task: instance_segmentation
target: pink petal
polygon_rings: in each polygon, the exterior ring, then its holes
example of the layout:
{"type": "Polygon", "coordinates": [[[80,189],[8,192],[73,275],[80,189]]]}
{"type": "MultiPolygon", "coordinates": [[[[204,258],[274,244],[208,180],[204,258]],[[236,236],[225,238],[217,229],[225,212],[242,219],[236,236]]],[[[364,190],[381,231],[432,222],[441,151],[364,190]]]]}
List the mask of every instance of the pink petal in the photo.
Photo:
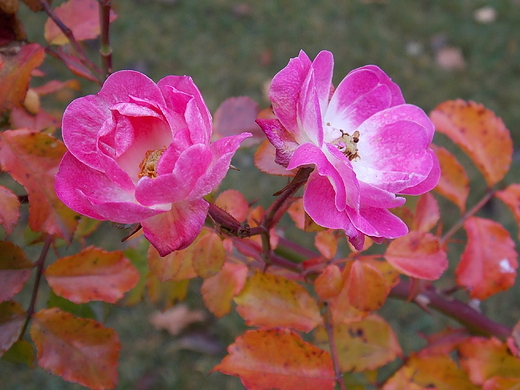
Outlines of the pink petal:
{"type": "Polygon", "coordinates": [[[323,131],[322,116],[316,83],[312,67],[301,88],[300,97],[297,102],[297,111],[298,127],[291,131],[297,143],[302,144],[309,142],[321,147],[323,143],[323,131]]]}
{"type": "Polygon", "coordinates": [[[273,107],[274,112],[280,121],[287,130],[292,131],[296,130],[298,126],[296,114],[296,107],[302,85],[306,77],[311,66],[311,62],[308,56],[301,50],[299,56],[290,60],[287,66],[274,76],[271,85],[269,94],[273,107]]]}
{"type": "Polygon", "coordinates": [[[205,174],[211,162],[212,155],[208,146],[202,144],[198,144],[186,149],[178,158],[171,174],[163,174],[153,179],[146,176],[140,179],[136,186],[135,195],[137,200],[142,204],[147,206],[151,206],[159,204],[173,203],[185,200],[193,190],[200,177],[205,174]]]}
{"type": "Polygon", "coordinates": [[[212,163],[203,175],[198,180],[195,186],[190,194],[190,198],[194,198],[203,196],[211,192],[222,180],[228,172],[232,158],[236,151],[239,147],[241,142],[245,139],[253,135],[250,133],[245,132],[238,135],[222,138],[214,142],[210,146],[212,157],[212,163]]]}
{"type": "Polygon", "coordinates": [[[294,152],[299,146],[294,139],[294,136],[286,130],[278,119],[257,119],[256,122],[262,129],[271,143],[276,149],[276,163],[286,167],[291,159],[294,152]]]}
{"type": "Polygon", "coordinates": [[[196,199],[191,201],[185,201],[174,204],[169,212],[163,213],[145,220],[141,222],[145,236],[158,251],[161,256],[165,256],[173,251],[184,249],[192,243],[201,231],[203,225],[210,205],[204,199],[196,199]]]}
{"type": "Polygon", "coordinates": [[[426,179],[415,186],[406,189],[400,192],[401,194],[412,195],[419,195],[427,192],[433,189],[438,183],[441,175],[441,171],[439,162],[437,157],[431,148],[429,151],[432,159],[433,165],[431,170],[429,174],[426,179]]]}
{"type": "Polygon", "coordinates": [[[343,229],[348,237],[356,237],[359,233],[350,220],[345,212],[337,209],[334,201],[335,191],[327,178],[312,173],[306,184],[303,199],[304,208],[307,213],[318,225],[333,229],[343,229]]]}
{"type": "Polygon", "coordinates": [[[332,80],[334,61],[333,54],[328,51],[320,51],[312,63],[311,70],[314,76],[316,92],[318,97],[321,113],[325,113],[330,100],[332,85],[332,80]]]}
{"type": "Polygon", "coordinates": [[[364,207],[389,208],[393,208],[402,206],[406,202],[405,198],[396,196],[394,193],[386,191],[380,188],[372,186],[368,184],[363,182],[359,182],[361,199],[360,202],[364,207]]]}
{"type": "Polygon", "coordinates": [[[368,118],[378,112],[393,106],[398,102],[404,102],[398,86],[390,80],[388,76],[378,68],[374,66],[370,66],[357,69],[349,73],[338,86],[333,95],[326,113],[324,123],[330,123],[332,127],[341,129],[347,132],[352,132],[368,118]]]}
{"type": "Polygon", "coordinates": [[[211,115],[198,88],[194,83],[191,77],[187,76],[167,76],[159,81],[158,85],[165,97],[167,106],[170,110],[181,114],[189,125],[191,130],[192,143],[208,143],[211,137],[212,125],[211,115]],[[184,100],[184,104],[180,104],[179,98],[184,100]],[[190,98],[181,97],[181,93],[190,98]]]}
{"type": "Polygon", "coordinates": [[[63,158],[56,176],[55,190],[58,196],[67,206],[77,212],[92,218],[102,220],[110,220],[121,223],[135,223],[164,211],[164,209],[151,209],[138,204],[135,199],[132,191],[125,191],[119,187],[104,174],[83,164],[68,151],[63,158]]]}
{"type": "Polygon", "coordinates": [[[124,70],[112,73],[106,80],[97,96],[102,100],[110,105],[125,102],[131,102],[133,96],[164,106],[164,100],[161,92],[155,82],[140,72],[129,70],[124,70]]]}
{"type": "Polygon", "coordinates": [[[365,207],[361,207],[359,213],[347,207],[346,212],[350,220],[356,229],[368,236],[375,237],[387,238],[391,239],[400,237],[406,235],[408,232],[408,228],[404,222],[385,208],[365,207]]]}

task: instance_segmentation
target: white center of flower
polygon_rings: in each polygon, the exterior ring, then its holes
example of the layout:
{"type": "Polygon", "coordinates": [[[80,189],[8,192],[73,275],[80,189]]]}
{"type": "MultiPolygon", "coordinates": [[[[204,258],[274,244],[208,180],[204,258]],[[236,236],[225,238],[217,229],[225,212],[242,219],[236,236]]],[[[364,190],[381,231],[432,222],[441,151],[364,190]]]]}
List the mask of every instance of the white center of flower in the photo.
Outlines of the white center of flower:
{"type": "Polygon", "coordinates": [[[157,165],[159,160],[161,156],[165,151],[166,147],[156,150],[148,150],[145,155],[144,159],[142,161],[139,166],[140,171],[138,175],[139,178],[146,176],[150,177],[152,179],[156,178],[158,175],[156,171],[157,165]]]}
{"type": "MultiPolygon", "coordinates": [[[[352,135],[340,129],[333,129],[336,131],[340,132],[341,135],[330,143],[335,146],[351,161],[360,158],[358,151],[357,145],[360,137],[360,133],[357,129],[352,135]]],[[[330,126],[330,123],[327,123],[327,126],[330,126]]]]}

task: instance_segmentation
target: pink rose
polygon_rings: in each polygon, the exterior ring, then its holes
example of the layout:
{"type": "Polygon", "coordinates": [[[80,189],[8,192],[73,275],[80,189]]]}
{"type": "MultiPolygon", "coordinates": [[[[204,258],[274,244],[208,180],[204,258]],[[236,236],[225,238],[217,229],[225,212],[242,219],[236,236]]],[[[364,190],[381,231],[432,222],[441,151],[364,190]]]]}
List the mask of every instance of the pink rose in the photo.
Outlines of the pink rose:
{"type": "Polygon", "coordinates": [[[439,180],[440,170],[438,160],[429,146],[434,134],[434,126],[426,114],[418,107],[406,104],[398,86],[377,66],[370,65],[351,71],[334,90],[332,85],[333,57],[329,51],[321,51],[313,62],[302,50],[297,58],[291,59],[288,65],[273,78],[270,89],[270,97],[276,119],[256,120],[276,150],[276,162],[290,170],[302,167],[315,167],[306,184],[303,198],[305,210],[316,223],[325,227],[344,230],[357,250],[363,246],[365,235],[380,243],[384,238],[396,238],[407,234],[407,226],[387,209],[404,205],[405,199],[395,194],[419,195],[433,189],[439,180]]]}
{"type": "Polygon", "coordinates": [[[141,223],[145,236],[157,249],[162,256],[190,245],[199,233],[204,223],[209,205],[202,197],[210,192],[225,176],[232,157],[243,139],[250,137],[249,133],[223,138],[210,144],[212,125],[211,116],[199,91],[189,76],[167,76],[156,84],[140,72],[126,70],[117,72],[108,77],[99,93],[79,98],[72,102],[65,111],[62,124],[63,139],[69,151],[63,157],[56,179],[56,191],[59,198],[70,208],[91,218],[127,224],[141,223]]]}

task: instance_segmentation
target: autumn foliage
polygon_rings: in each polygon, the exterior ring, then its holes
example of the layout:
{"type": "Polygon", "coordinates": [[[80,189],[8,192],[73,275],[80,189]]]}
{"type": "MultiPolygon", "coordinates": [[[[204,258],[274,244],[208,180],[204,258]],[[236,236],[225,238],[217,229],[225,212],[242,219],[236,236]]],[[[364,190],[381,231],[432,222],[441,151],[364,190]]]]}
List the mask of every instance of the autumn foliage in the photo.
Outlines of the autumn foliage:
{"type": "MultiPolygon", "coordinates": [[[[302,390],[375,387],[386,390],[411,389],[469,389],[502,390],[520,388],[520,322],[512,329],[493,321],[468,303],[487,299],[514,286],[518,265],[515,238],[501,223],[478,213],[492,198],[500,199],[520,226],[520,184],[503,184],[512,162],[513,146],[508,128],[495,113],[478,103],[459,100],[442,102],[427,116],[409,105],[401,109],[428,127],[428,122],[467,158],[429,142],[427,133],[419,172],[432,188],[436,155],[441,174],[434,191],[417,189],[421,182],[410,181],[400,193],[413,194],[402,207],[377,207],[378,218],[405,223],[409,234],[390,240],[385,235],[361,234],[361,222],[351,232],[364,236],[350,244],[348,226],[333,230],[315,223],[328,215],[315,206],[316,198],[340,191],[309,167],[320,140],[304,155],[309,143],[293,142],[270,108],[261,111],[249,97],[230,98],[220,106],[206,131],[214,133],[205,174],[196,201],[205,226],[189,226],[192,203],[185,203],[154,226],[159,232],[150,246],[140,231],[148,226],[145,218],[119,227],[93,220],[68,208],[56,194],[55,178],[64,155],[71,154],[58,136],[61,119],[41,108],[40,99],[63,89],[79,90],[78,78],[101,85],[112,71],[109,26],[117,16],[105,0],[69,0],[53,10],[45,1],[25,1],[32,10],[49,14],[43,34],[48,46],[25,42],[15,25],[7,43],[16,49],[1,52],[0,63],[0,167],[5,179],[0,182],[0,355],[6,360],[42,368],[50,373],[92,389],[109,389],[117,387],[120,343],[117,332],[99,321],[81,316],[81,308],[95,301],[132,305],[146,298],[163,311],[185,299],[190,279],[202,278],[200,294],[207,310],[218,319],[235,310],[250,329],[237,336],[214,371],[238,377],[249,390],[302,390]],[[256,150],[255,163],[262,173],[286,175],[286,187],[273,189],[274,201],[266,210],[232,188],[209,192],[216,185],[213,167],[222,153],[237,149],[224,141],[244,132],[253,133],[241,146],[256,150]],[[425,337],[426,347],[405,356],[391,324],[377,312],[389,298],[398,298],[408,305],[415,304],[437,316],[446,314],[461,325],[425,337]],[[109,251],[93,246],[90,237],[98,228],[113,232],[119,228],[128,229],[128,244],[121,244],[121,250],[109,251]],[[189,216],[176,226],[179,234],[190,229],[190,244],[163,248],[165,234],[161,229],[182,212],[189,216]],[[72,74],[69,81],[48,80],[38,67],[50,56],[60,59],[72,74]],[[79,41],[100,37],[101,68],[86,56],[79,41]],[[283,223],[290,221],[302,240],[293,242],[284,237],[283,223]],[[257,118],[270,138],[282,137],[275,152],[255,122],[257,118]],[[42,305],[43,285],[62,300],[42,305]],[[441,291],[436,282],[448,273],[454,285],[441,291]],[[479,172],[470,177],[485,184],[485,194],[471,185],[469,171],[479,172]],[[30,303],[22,305],[18,295],[29,290],[30,303]],[[37,88],[31,86],[34,77],[43,77],[46,83],[37,88]],[[296,161],[290,162],[285,145],[293,147],[296,161]],[[383,370],[394,361],[392,375],[382,376],[383,370]],[[461,300],[451,296],[457,289],[466,291],[461,300]],[[302,200],[302,187],[311,195],[302,200]],[[283,167],[274,161],[286,157],[283,167]],[[137,266],[134,257],[146,259],[137,266]],[[450,212],[449,226],[444,220],[450,212]]],[[[203,118],[205,106],[200,96],[196,111],[187,101],[198,94],[182,79],[172,98],[160,107],[183,103],[188,116],[203,118]]],[[[129,94],[125,104],[137,105],[170,123],[174,120],[157,110],[152,102],[129,94]]],[[[372,66],[359,71],[379,77],[381,84],[393,86],[380,69],[372,66]]],[[[197,132],[178,130],[190,146],[197,144],[197,132]]],[[[336,209],[329,214],[353,219],[362,214],[336,209]]],[[[393,89],[393,112],[404,102],[393,89]]],[[[350,181],[346,198],[360,186],[350,181]]],[[[221,177],[228,168],[231,156],[226,155],[221,177]]],[[[91,193],[92,211],[96,206],[97,190],[91,193]]],[[[124,205],[135,205],[135,198],[125,198],[124,205]]],[[[302,121],[314,121],[301,109],[302,121]]],[[[284,99],[275,109],[282,117],[284,99]]],[[[329,99],[328,86],[318,93],[329,99]]],[[[340,141],[351,135],[341,131],[340,141]]],[[[209,136],[201,142],[209,149],[209,136]]],[[[149,210],[158,211],[157,204],[150,204],[149,210]]],[[[3,14],[15,14],[12,10],[1,9],[3,14]]],[[[351,179],[341,176],[335,184],[351,179]]],[[[181,135],[171,144],[177,148],[181,135]]]]}

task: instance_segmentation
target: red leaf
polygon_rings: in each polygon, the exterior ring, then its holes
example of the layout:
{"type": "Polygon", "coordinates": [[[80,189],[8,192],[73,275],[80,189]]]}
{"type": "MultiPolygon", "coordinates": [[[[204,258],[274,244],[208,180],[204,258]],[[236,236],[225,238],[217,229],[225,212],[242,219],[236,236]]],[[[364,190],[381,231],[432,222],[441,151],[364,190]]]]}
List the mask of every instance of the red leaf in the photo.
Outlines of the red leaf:
{"type": "Polygon", "coordinates": [[[472,382],[481,386],[487,380],[493,377],[498,376],[508,378],[520,378],[520,361],[509,353],[507,345],[494,338],[488,339],[478,337],[474,337],[459,345],[460,362],[462,366],[468,373],[472,382]]]}
{"type": "MultiPolygon", "coordinates": [[[[94,0],[70,0],[67,2],[63,3],[58,7],[54,9],[55,13],[66,26],[71,29],[74,36],[77,41],[96,38],[100,33],[100,21],[98,7],[98,3],[94,0]]],[[[54,22],[49,18],[45,24],[44,29],[44,37],[49,44],[63,45],[69,42],[68,39],[54,22]]],[[[111,10],[110,19],[110,23],[117,18],[116,14],[111,10]]]]}
{"type": "Polygon", "coordinates": [[[120,344],[117,336],[113,329],[107,328],[95,321],[76,317],[57,308],[43,309],[34,315],[30,332],[37,349],[37,359],[40,366],[51,373],[62,377],[66,381],[75,382],[92,389],[103,389],[115,387],[118,375],[117,370],[117,361],[120,348],[120,344]]]}
{"type": "Polygon", "coordinates": [[[195,278],[197,275],[192,265],[193,249],[194,249],[193,245],[183,250],[173,252],[164,257],[161,257],[157,250],[151,244],[148,251],[148,263],[150,271],[157,277],[160,282],[173,281],[182,281],[180,280],[195,278]]]}
{"type": "Polygon", "coordinates": [[[412,230],[425,232],[429,231],[436,225],[440,218],[439,206],[434,196],[430,193],[425,193],[419,198],[415,212],[414,217],[414,221],[412,230]]]}
{"type": "Polygon", "coordinates": [[[441,176],[439,181],[434,190],[456,204],[463,213],[465,210],[465,206],[469,191],[469,179],[464,168],[456,158],[454,155],[444,148],[432,144],[431,146],[438,157],[441,169],[441,176]]]}
{"type": "Polygon", "coordinates": [[[467,233],[468,241],[460,262],[455,272],[457,277],[457,283],[469,289],[471,297],[483,300],[498,292],[506,290],[513,285],[516,277],[516,271],[518,267],[517,254],[514,248],[515,244],[510,237],[509,232],[496,222],[489,220],[475,217],[471,217],[465,222],[464,227],[467,233]]]}
{"type": "Polygon", "coordinates": [[[505,189],[501,191],[496,192],[495,196],[502,200],[511,210],[519,228],[519,239],[520,237],[520,184],[511,184],[505,189]]]}
{"type": "Polygon", "coordinates": [[[3,186],[0,186],[0,223],[3,227],[8,235],[12,232],[14,226],[17,222],[20,216],[20,208],[21,204],[16,195],[9,189],[3,186]]]}
{"type": "MultiPolygon", "coordinates": [[[[371,370],[375,369],[392,361],[397,357],[403,354],[396,336],[389,324],[383,319],[377,315],[373,314],[359,322],[348,324],[338,324],[334,329],[334,340],[336,344],[341,370],[344,372],[358,372],[371,370]]],[[[320,326],[315,333],[316,344],[326,350],[329,350],[329,342],[326,330],[320,326]]]]}
{"type": "Polygon", "coordinates": [[[445,251],[440,246],[439,239],[429,233],[412,231],[407,235],[397,239],[390,243],[384,256],[388,262],[402,273],[409,276],[422,279],[433,280],[438,279],[447,268],[448,264],[447,255],[445,251]]]}
{"type": "Polygon", "coordinates": [[[22,330],[26,317],[26,313],[22,306],[16,302],[12,301],[0,302],[0,356],[4,354],[17,340],[22,330]]]}
{"type": "Polygon", "coordinates": [[[222,268],[226,259],[226,255],[221,238],[215,233],[208,233],[192,245],[194,245],[192,263],[195,272],[202,278],[207,278],[216,275],[222,268]]]}
{"type": "Polygon", "coordinates": [[[45,269],[45,275],[49,285],[56,295],[61,296],[77,304],[98,300],[111,303],[117,302],[128,291],[136,285],[139,280],[139,274],[133,265],[124,256],[122,252],[107,252],[93,247],[89,247],[75,255],[61,258],[45,269]]]}
{"type": "Polygon", "coordinates": [[[247,213],[249,206],[246,199],[240,192],[236,190],[231,189],[225,191],[220,194],[215,201],[215,205],[224,210],[232,216],[238,221],[246,221],[247,213]]]}
{"type": "Polygon", "coordinates": [[[42,63],[45,55],[44,49],[39,44],[29,44],[22,47],[18,53],[14,56],[1,55],[0,60],[0,113],[10,109],[15,106],[20,106],[24,100],[28,89],[31,76],[31,71],[42,63]]]}
{"type": "Polygon", "coordinates": [[[71,72],[78,76],[86,79],[91,81],[99,83],[99,81],[93,73],[75,56],[71,55],[67,53],[60,47],[55,51],[56,56],[68,67],[71,72]]]}
{"type": "Polygon", "coordinates": [[[236,264],[226,263],[220,272],[214,276],[204,280],[201,287],[201,291],[204,302],[209,311],[219,318],[227,314],[231,311],[231,303],[233,299],[243,288],[246,281],[248,270],[244,264],[240,263],[236,264]]]}
{"type": "Polygon", "coordinates": [[[301,285],[284,277],[261,273],[256,273],[248,279],[241,293],[234,298],[237,308],[237,312],[245,319],[248,326],[254,326],[271,328],[276,327],[287,327],[306,332],[311,330],[322,322],[317,303],[301,285]]]}
{"type": "Polygon", "coordinates": [[[49,94],[57,92],[65,88],[69,88],[78,91],[82,88],[81,87],[77,79],[71,79],[63,82],[56,80],[52,80],[43,85],[39,87],[35,87],[34,90],[40,96],[49,94]]]}
{"type": "Polygon", "coordinates": [[[258,104],[252,99],[246,96],[232,97],[224,100],[214,113],[213,135],[219,138],[235,135],[245,132],[249,132],[254,135],[242,142],[241,146],[248,147],[258,143],[265,139],[264,133],[255,121],[259,112],[258,104]]]}
{"type": "Polygon", "coordinates": [[[25,129],[6,131],[0,134],[0,166],[6,171],[27,190],[29,198],[29,226],[33,231],[46,233],[70,240],[78,222],[78,215],[64,205],[57,197],[54,189],[55,175],[62,157],[66,150],[63,143],[49,135],[25,129]]]}
{"type": "Polygon", "coordinates": [[[26,256],[22,249],[10,242],[0,241],[0,302],[5,301],[10,299],[20,291],[30,275],[33,265],[26,256]]]}
{"type": "Polygon", "coordinates": [[[500,181],[508,171],[512,160],[513,148],[509,130],[505,126],[501,119],[496,116],[494,112],[475,102],[466,102],[460,99],[455,101],[447,101],[439,105],[430,115],[431,119],[436,126],[436,130],[446,135],[468,155],[479,169],[490,187],[500,181]]]}
{"type": "Polygon", "coordinates": [[[219,371],[225,374],[238,376],[247,390],[269,390],[274,388],[280,390],[333,390],[335,381],[332,360],[329,353],[303,341],[297,334],[287,330],[251,330],[236,338],[235,343],[228,347],[228,355],[211,371],[219,371]]]}
{"type": "Polygon", "coordinates": [[[56,128],[60,125],[60,121],[46,112],[44,110],[40,109],[37,114],[31,114],[24,108],[17,107],[13,107],[10,118],[10,122],[12,127],[17,128],[27,128],[33,130],[42,131],[51,128],[56,128]]]}

